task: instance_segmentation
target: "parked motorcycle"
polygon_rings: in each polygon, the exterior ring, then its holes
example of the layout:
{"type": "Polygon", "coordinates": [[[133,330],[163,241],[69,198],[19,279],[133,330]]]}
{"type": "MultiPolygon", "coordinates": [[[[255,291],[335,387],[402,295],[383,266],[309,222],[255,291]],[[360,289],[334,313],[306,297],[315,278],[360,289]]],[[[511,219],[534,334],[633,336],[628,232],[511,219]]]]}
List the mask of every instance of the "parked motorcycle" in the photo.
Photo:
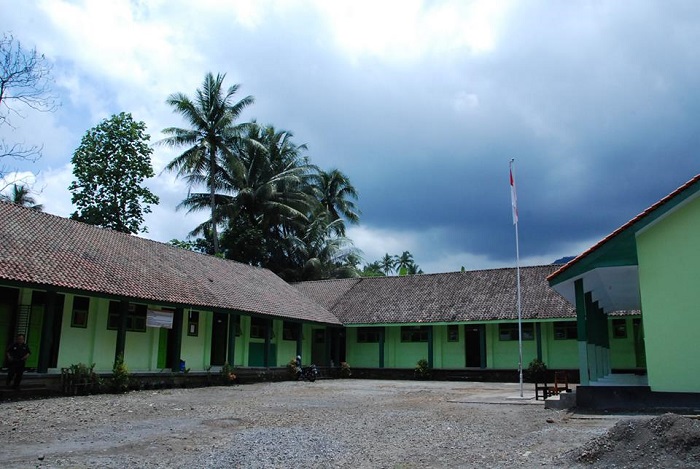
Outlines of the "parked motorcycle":
{"type": "Polygon", "coordinates": [[[315,381],[318,375],[317,367],[313,363],[309,366],[305,367],[297,368],[297,380],[303,380],[311,382],[315,381]]]}

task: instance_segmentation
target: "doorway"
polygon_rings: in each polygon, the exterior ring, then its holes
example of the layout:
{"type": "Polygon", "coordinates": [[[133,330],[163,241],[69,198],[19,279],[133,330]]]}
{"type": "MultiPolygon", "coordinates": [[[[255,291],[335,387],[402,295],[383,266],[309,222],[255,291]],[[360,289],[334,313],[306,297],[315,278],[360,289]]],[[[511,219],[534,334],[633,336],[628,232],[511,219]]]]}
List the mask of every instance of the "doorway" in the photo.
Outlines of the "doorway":
{"type": "Polygon", "coordinates": [[[486,349],[485,336],[485,325],[465,325],[465,366],[469,368],[485,368],[486,364],[485,349],[486,349]]]}
{"type": "Polygon", "coordinates": [[[319,366],[327,366],[327,361],[328,351],[326,345],[326,328],[321,329],[312,329],[312,343],[311,362],[319,366]]]}
{"type": "Polygon", "coordinates": [[[213,366],[222,366],[226,363],[227,357],[227,349],[228,327],[229,315],[224,313],[219,313],[215,312],[213,315],[212,328],[212,336],[211,347],[210,364],[213,366]]]}

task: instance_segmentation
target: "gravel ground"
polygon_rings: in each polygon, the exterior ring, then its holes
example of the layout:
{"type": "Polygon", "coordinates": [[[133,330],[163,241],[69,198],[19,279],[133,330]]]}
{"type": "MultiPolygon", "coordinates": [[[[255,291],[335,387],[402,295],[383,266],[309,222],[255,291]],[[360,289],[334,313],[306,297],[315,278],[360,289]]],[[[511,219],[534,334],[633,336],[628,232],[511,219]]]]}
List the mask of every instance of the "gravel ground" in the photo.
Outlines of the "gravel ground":
{"type": "MultiPolygon", "coordinates": [[[[613,416],[592,416],[545,409],[541,401],[513,399],[518,395],[518,384],[352,380],[322,380],[314,383],[302,382],[263,383],[239,386],[133,392],[121,395],[99,395],[1,403],[0,458],[3,467],[131,467],[158,468],[181,467],[299,467],[530,467],[543,465],[586,466],[586,462],[577,462],[570,453],[614,426],[621,419],[613,416]],[[560,458],[569,453],[566,463],[560,458]]],[[[526,395],[535,395],[531,389],[526,388],[526,395]]]]}

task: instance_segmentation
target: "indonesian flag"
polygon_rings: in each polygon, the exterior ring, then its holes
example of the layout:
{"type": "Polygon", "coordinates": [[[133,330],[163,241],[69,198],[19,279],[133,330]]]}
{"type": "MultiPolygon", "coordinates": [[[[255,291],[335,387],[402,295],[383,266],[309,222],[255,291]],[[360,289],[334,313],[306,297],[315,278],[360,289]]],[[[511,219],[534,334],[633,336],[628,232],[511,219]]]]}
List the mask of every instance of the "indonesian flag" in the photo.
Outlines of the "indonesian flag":
{"type": "Polygon", "coordinates": [[[510,171],[510,179],[511,199],[512,211],[513,223],[514,225],[518,223],[518,219],[517,200],[516,189],[513,175],[512,166],[511,162],[510,171]]]}

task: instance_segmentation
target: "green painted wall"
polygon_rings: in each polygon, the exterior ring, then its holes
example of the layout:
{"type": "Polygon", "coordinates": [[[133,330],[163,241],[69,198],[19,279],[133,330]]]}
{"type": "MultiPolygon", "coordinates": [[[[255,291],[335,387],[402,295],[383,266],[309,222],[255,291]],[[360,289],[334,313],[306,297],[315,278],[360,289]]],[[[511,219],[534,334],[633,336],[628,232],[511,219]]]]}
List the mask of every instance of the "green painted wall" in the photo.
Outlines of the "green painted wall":
{"type": "MultiPolygon", "coordinates": [[[[385,353],[385,368],[413,368],[419,359],[428,357],[428,347],[426,343],[401,343],[400,338],[400,326],[387,326],[386,330],[385,353]]],[[[542,327],[542,340],[543,358],[548,367],[554,369],[576,369],[578,365],[578,347],[576,339],[562,340],[554,340],[554,329],[551,322],[543,322],[542,327]]],[[[463,325],[459,325],[459,340],[455,342],[447,342],[447,325],[435,325],[433,329],[433,367],[445,369],[457,369],[465,367],[465,338],[463,325]]],[[[518,369],[518,341],[500,341],[498,323],[488,323],[486,327],[486,360],[488,369],[518,369]]],[[[362,367],[379,367],[379,343],[357,343],[357,327],[348,327],[347,332],[347,359],[351,366],[362,367]]],[[[537,356],[537,346],[535,340],[524,340],[523,345],[523,356],[524,368],[537,356]]]]}
{"type": "MultiPolygon", "coordinates": [[[[207,348],[208,343],[207,339],[211,334],[211,327],[207,328],[203,326],[210,324],[213,312],[199,311],[199,321],[198,332],[196,336],[188,336],[189,309],[184,309],[182,316],[182,331],[181,354],[181,359],[185,361],[186,368],[199,371],[206,369],[209,365],[210,361],[210,342],[207,348]]],[[[155,366],[156,370],[160,366],[155,366]]]]}
{"type": "Polygon", "coordinates": [[[631,316],[624,318],[608,318],[608,331],[610,347],[610,364],[612,369],[632,369],[636,368],[635,349],[634,335],[631,316]],[[625,321],[626,327],[626,337],[614,337],[613,322],[616,319],[620,319],[625,321]]]}
{"type": "Polygon", "coordinates": [[[61,341],[59,347],[58,368],[65,367],[78,363],[91,364],[93,361],[94,330],[97,322],[97,300],[91,299],[89,307],[86,328],[71,327],[71,323],[74,295],[66,295],[64,306],[64,313],[61,328],[61,341]]]}
{"type": "Polygon", "coordinates": [[[465,341],[464,326],[460,324],[457,328],[458,334],[458,342],[448,342],[448,325],[434,326],[434,337],[435,341],[434,350],[434,367],[447,369],[454,368],[465,368],[465,341]]]}
{"type": "MultiPolygon", "coordinates": [[[[65,298],[61,340],[58,361],[58,368],[81,362],[86,364],[95,363],[97,371],[112,371],[117,332],[106,329],[110,301],[91,297],[87,328],[78,328],[70,326],[74,296],[67,294],[65,298]]],[[[148,327],[146,332],[127,332],[125,362],[131,371],[157,371],[169,367],[164,362],[166,331],[148,327]]],[[[204,371],[210,364],[213,312],[201,311],[198,336],[187,336],[187,309],[183,315],[182,359],[192,371],[204,371]]],[[[385,327],[384,365],[388,368],[414,368],[418,360],[428,357],[428,344],[424,342],[414,343],[401,343],[401,325],[385,327]]],[[[465,330],[463,324],[458,327],[459,335],[457,342],[448,342],[448,325],[433,325],[433,367],[445,369],[465,368],[465,330]]],[[[578,359],[576,340],[554,340],[553,326],[551,322],[542,322],[542,351],[545,362],[549,368],[576,368],[578,359]]],[[[518,341],[499,341],[498,323],[489,323],[485,326],[486,336],[486,362],[489,369],[516,369],[518,362],[518,341]]],[[[357,327],[347,327],[346,332],[346,359],[352,368],[379,367],[379,343],[357,343],[357,327]]],[[[250,316],[241,315],[241,335],[236,337],[235,366],[253,366],[251,350],[260,352],[264,339],[250,339],[250,316]]],[[[271,365],[285,366],[296,353],[296,341],[283,340],[283,320],[273,320],[273,332],[271,365]]],[[[635,358],[631,331],[628,341],[611,340],[613,368],[633,368],[635,358]]],[[[312,324],[303,324],[302,356],[304,364],[311,363],[313,331],[320,326],[312,324]]],[[[32,318],[31,337],[38,342],[32,358],[37,361],[43,307],[41,311],[36,311],[32,318]]],[[[523,344],[523,363],[525,367],[537,354],[536,340],[525,340],[523,344]]],[[[21,295],[24,302],[31,298],[31,290],[23,290],[21,295]]]]}
{"type": "MultiPolygon", "coordinates": [[[[496,369],[517,369],[519,360],[519,345],[518,340],[499,340],[499,325],[493,323],[487,325],[486,331],[487,353],[490,360],[487,363],[487,368],[496,369]]],[[[536,341],[534,340],[523,340],[523,368],[527,367],[531,360],[537,357],[537,350],[536,341]]]]}
{"type": "Polygon", "coordinates": [[[358,328],[354,327],[346,328],[346,359],[351,367],[366,368],[373,368],[379,366],[379,343],[357,343],[357,334],[358,328]]]}
{"type": "Polygon", "coordinates": [[[698,282],[700,274],[700,197],[678,208],[637,236],[642,313],[644,320],[646,354],[649,385],[655,391],[700,392],[700,360],[696,359],[700,334],[700,286],[698,282]]]}
{"type": "MultiPolygon", "coordinates": [[[[555,339],[554,326],[553,322],[542,323],[543,360],[549,369],[574,369],[578,368],[578,344],[577,339],[555,339]]],[[[524,357],[524,368],[528,366],[531,360],[524,357]]],[[[571,322],[576,325],[576,320],[571,322]]],[[[536,352],[533,357],[536,357],[536,352]]]]}

